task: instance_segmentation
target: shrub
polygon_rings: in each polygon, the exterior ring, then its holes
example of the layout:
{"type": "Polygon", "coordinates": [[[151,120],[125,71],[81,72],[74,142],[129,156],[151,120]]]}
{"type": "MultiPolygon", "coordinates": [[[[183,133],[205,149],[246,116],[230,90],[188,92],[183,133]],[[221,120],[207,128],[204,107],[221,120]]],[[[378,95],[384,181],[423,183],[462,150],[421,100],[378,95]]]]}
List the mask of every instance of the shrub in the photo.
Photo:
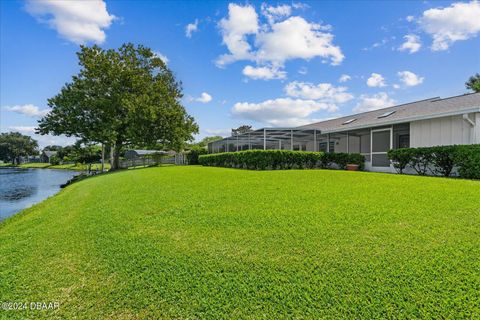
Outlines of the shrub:
{"type": "Polygon", "coordinates": [[[480,179],[480,145],[461,145],[456,147],[454,158],[455,164],[458,168],[459,175],[463,178],[472,179],[480,179]]]}
{"type": "Polygon", "coordinates": [[[391,150],[387,153],[395,168],[401,173],[407,166],[411,166],[418,174],[425,175],[429,169],[434,175],[442,175],[446,177],[450,176],[454,168],[458,169],[459,176],[463,178],[474,179],[480,179],[480,145],[454,145],[450,146],[440,146],[424,148],[408,148],[391,150]]]}
{"type": "Polygon", "coordinates": [[[428,148],[431,153],[431,160],[433,167],[432,169],[434,174],[438,174],[442,175],[446,177],[450,176],[455,164],[455,155],[457,146],[438,146],[436,147],[428,148]]]}
{"type": "Polygon", "coordinates": [[[199,164],[199,156],[202,155],[207,154],[208,152],[205,148],[196,146],[193,146],[186,155],[187,159],[189,165],[195,165],[199,164]]]}
{"type": "Polygon", "coordinates": [[[247,151],[201,155],[199,158],[199,163],[205,166],[214,166],[240,168],[259,170],[272,169],[272,170],[279,169],[305,168],[309,169],[318,167],[323,168],[327,168],[336,163],[340,169],[345,169],[347,164],[358,164],[360,169],[364,169],[364,157],[359,154],[331,153],[295,151],[281,150],[249,150],[247,151]]]}
{"type": "Polygon", "coordinates": [[[417,173],[417,174],[422,175],[426,175],[427,173],[432,160],[432,154],[431,150],[428,150],[431,148],[425,148],[421,147],[423,148],[415,148],[411,149],[411,157],[410,164],[417,173]]]}
{"type": "Polygon", "coordinates": [[[412,148],[402,148],[400,149],[393,149],[388,151],[388,156],[397,172],[401,174],[402,174],[404,170],[411,161],[412,157],[412,148]]]}

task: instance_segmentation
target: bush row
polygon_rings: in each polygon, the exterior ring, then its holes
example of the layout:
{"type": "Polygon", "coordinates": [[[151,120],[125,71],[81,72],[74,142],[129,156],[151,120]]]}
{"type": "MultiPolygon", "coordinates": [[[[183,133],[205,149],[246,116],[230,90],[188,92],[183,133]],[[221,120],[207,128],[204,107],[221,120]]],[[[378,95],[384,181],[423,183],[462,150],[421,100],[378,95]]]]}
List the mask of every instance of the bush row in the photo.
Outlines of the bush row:
{"type": "Polygon", "coordinates": [[[331,168],[336,166],[341,169],[345,169],[348,164],[358,164],[360,169],[364,169],[364,157],[359,154],[333,153],[312,152],[280,150],[250,150],[246,151],[232,152],[203,155],[199,155],[199,163],[205,166],[213,166],[252,169],[257,170],[274,169],[311,168],[331,168]]]}
{"type": "Polygon", "coordinates": [[[453,170],[457,168],[460,177],[471,179],[480,179],[480,145],[454,145],[452,146],[443,146],[416,148],[407,148],[391,150],[388,152],[388,156],[394,166],[399,173],[403,173],[407,167],[413,168],[417,174],[422,175],[431,174],[435,175],[450,176],[453,170]]]}

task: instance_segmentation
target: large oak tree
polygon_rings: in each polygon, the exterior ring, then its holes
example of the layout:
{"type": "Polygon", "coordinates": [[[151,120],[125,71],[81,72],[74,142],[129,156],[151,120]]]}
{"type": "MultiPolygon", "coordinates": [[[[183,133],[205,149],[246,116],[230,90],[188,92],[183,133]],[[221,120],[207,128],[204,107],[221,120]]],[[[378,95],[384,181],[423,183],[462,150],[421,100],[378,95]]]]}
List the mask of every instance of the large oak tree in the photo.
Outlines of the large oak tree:
{"type": "Polygon", "coordinates": [[[176,150],[181,149],[185,142],[193,139],[192,135],[198,132],[198,127],[194,120],[185,110],[181,103],[182,94],[181,85],[163,61],[148,48],[127,43],[117,49],[105,50],[97,46],[81,46],[81,50],[77,53],[80,67],[79,73],[72,77],[72,81],[66,84],[56,96],[48,100],[48,104],[52,109],[39,123],[37,130],[40,134],[48,134],[74,136],[84,141],[100,143],[109,145],[113,151],[112,160],[112,169],[117,169],[119,164],[119,154],[122,148],[129,145],[142,146],[160,144],[176,150]]]}

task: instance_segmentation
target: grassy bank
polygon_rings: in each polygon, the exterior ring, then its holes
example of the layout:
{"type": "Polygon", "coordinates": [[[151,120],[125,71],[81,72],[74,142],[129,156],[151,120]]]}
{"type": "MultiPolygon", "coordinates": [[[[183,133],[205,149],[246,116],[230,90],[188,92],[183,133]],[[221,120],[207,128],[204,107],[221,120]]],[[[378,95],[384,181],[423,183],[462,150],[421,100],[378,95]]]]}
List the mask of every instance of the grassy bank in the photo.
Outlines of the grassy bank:
{"type": "MultiPolygon", "coordinates": [[[[78,163],[74,164],[69,164],[53,165],[49,163],[24,163],[26,164],[22,164],[14,166],[12,167],[27,168],[39,168],[46,169],[44,168],[53,169],[75,170],[78,171],[85,171],[88,169],[88,165],[78,163]]],[[[101,170],[101,164],[93,164],[91,167],[92,170],[101,170]]],[[[110,164],[109,163],[105,163],[105,169],[109,169],[110,168],[110,164]]],[[[5,164],[1,166],[6,166],[10,167],[13,165],[5,164]]]]}
{"type": "Polygon", "coordinates": [[[357,172],[313,170],[269,171],[252,171],[216,168],[170,166],[127,171],[91,178],[69,186],[56,196],[0,224],[0,296],[2,301],[59,301],[60,309],[53,311],[0,311],[0,318],[18,319],[40,317],[93,319],[214,318],[365,318],[480,318],[480,183],[473,181],[357,172]]]}

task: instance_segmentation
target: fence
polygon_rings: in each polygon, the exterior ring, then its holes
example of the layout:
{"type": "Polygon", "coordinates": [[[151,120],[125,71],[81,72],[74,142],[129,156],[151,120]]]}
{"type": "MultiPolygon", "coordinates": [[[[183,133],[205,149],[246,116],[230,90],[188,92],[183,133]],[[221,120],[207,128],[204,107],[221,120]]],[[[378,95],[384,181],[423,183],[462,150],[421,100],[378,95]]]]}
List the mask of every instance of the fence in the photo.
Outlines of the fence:
{"type": "Polygon", "coordinates": [[[120,168],[125,168],[141,166],[148,166],[160,164],[167,164],[184,165],[188,164],[187,157],[182,153],[173,155],[160,157],[141,157],[133,159],[124,159],[120,160],[120,168]]]}

